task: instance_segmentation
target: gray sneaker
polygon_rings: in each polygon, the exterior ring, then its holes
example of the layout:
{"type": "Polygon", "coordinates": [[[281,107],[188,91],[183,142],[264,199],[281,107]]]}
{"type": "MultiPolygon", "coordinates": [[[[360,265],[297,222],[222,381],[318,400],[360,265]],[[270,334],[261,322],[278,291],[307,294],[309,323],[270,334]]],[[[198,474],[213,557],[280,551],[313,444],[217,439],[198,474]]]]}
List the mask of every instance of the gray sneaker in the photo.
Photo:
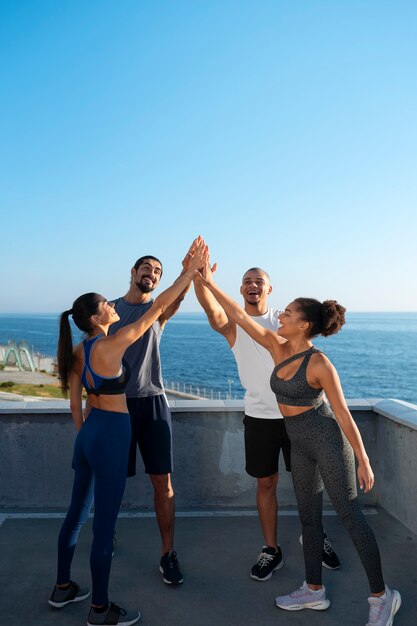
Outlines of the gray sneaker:
{"type": "Polygon", "coordinates": [[[398,591],[389,589],[386,585],[386,596],[384,599],[379,597],[372,596],[368,598],[368,601],[370,606],[369,617],[366,626],[392,626],[394,617],[401,605],[401,597],[398,591]]]}
{"type": "Polygon", "coordinates": [[[61,608],[70,603],[83,601],[90,595],[90,591],[86,588],[82,588],[76,583],[70,580],[70,587],[62,589],[55,586],[52,593],[48,603],[55,608],[61,608]]]}
{"type": "Polygon", "coordinates": [[[107,626],[111,625],[116,626],[130,626],[139,621],[140,617],[139,611],[129,611],[122,608],[111,602],[108,607],[107,611],[97,613],[91,606],[86,626],[107,626]]]}
{"type": "Polygon", "coordinates": [[[325,589],[324,585],[319,591],[314,591],[310,590],[306,582],[303,582],[303,585],[297,590],[287,595],[277,597],[275,601],[276,606],[285,610],[293,611],[306,609],[319,610],[324,610],[328,608],[331,602],[326,597],[325,589]]]}

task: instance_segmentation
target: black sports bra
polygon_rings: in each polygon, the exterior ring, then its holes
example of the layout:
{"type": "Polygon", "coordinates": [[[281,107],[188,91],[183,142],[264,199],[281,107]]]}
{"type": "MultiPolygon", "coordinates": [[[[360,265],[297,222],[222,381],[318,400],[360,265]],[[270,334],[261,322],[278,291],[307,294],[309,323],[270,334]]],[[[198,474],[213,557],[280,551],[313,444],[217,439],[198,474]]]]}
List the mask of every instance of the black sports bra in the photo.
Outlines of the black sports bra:
{"type": "Polygon", "coordinates": [[[324,393],[323,389],[317,389],[310,386],[307,381],[306,374],[306,369],[312,354],[321,352],[313,346],[305,351],[292,356],[278,364],[274,369],[271,376],[270,382],[271,390],[275,393],[278,403],[290,406],[317,406],[322,402],[324,393]],[[277,372],[284,366],[304,355],[302,363],[292,378],[288,380],[283,380],[277,376],[277,372]]]}
{"type": "Polygon", "coordinates": [[[90,361],[91,350],[96,340],[104,336],[98,335],[92,339],[83,341],[84,355],[84,368],[81,376],[81,380],[88,394],[99,395],[114,395],[123,394],[130,377],[130,368],[127,362],[123,358],[121,366],[121,371],[117,377],[106,378],[95,373],[91,366],[90,361]],[[94,384],[94,387],[88,382],[87,373],[89,374],[94,384]]]}

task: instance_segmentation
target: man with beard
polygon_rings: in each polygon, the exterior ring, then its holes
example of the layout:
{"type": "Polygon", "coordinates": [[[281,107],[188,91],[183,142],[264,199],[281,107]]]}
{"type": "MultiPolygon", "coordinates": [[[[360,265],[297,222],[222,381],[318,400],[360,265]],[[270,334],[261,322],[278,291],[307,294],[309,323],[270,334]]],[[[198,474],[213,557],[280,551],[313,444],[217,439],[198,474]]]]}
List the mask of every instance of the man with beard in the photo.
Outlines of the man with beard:
{"type": "MultiPolygon", "coordinates": [[[[280,569],[284,564],[281,549],[277,542],[277,520],[278,504],[276,492],[278,480],[278,463],[280,451],[282,450],[287,471],[290,471],[290,443],[285,427],[283,418],[278,409],[276,398],[270,387],[270,378],[274,365],[271,355],[267,350],[258,344],[241,328],[228,318],[224,310],[211,293],[197,277],[194,281],[196,295],[208,318],[211,327],[225,337],[235,357],[241,383],[245,390],[245,406],[244,429],[246,468],[247,473],[257,479],[257,507],[265,543],[257,560],[249,572],[252,578],[259,581],[265,581],[271,578],[274,571],[280,569]]],[[[240,290],[244,300],[244,308],[247,314],[253,317],[262,326],[276,331],[279,325],[278,316],[280,310],[268,307],[267,299],[272,290],[269,276],[262,268],[254,267],[244,273],[240,290]]],[[[327,569],[339,569],[340,562],[329,541],[325,535],[322,563],[327,569]]]]}
{"type": "MultiPolygon", "coordinates": [[[[183,579],[174,546],[175,503],[171,479],[173,464],[171,415],[163,387],[160,358],[159,344],[163,329],[166,323],[176,312],[186,292],[185,290],[174,303],[167,308],[159,318],[142,337],[126,350],[124,358],[130,366],[131,376],[125,391],[131,420],[132,436],[129,454],[128,477],[136,475],[136,451],[139,446],[146,472],[149,476],[154,490],[154,505],[162,542],[161,558],[159,568],[165,583],[175,585],[182,583],[183,579]]],[[[163,269],[160,260],[150,254],[138,259],[131,270],[131,283],[127,293],[114,301],[120,321],[112,325],[111,330],[112,334],[120,328],[137,320],[152,306],[153,300],[151,294],[158,285],[162,276],[163,269]]],[[[185,269],[186,258],[183,263],[185,269]]]]}

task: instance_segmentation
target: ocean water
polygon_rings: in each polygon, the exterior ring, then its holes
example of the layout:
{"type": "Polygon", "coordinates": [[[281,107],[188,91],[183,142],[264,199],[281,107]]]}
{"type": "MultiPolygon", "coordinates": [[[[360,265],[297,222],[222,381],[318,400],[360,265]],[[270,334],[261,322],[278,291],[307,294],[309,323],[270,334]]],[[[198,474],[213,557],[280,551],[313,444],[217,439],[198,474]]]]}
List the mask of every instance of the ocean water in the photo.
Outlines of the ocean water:
{"type": "MultiPolygon", "coordinates": [[[[328,355],[338,370],[346,398],[397,398],[417,404],[417,313],[350,313],[347,317],[347,323],[339,334],[328,338],[318,338],[314,343],[328,355]]],[[[239,382],[236,365],[232,353],[223,337],[211,330],[204,313],[179,313],[166,325],[161,342],[161,350],[164,380],[169,384],[173,381],[188,391],[191,383],[193,393],[198,386],[200,391],[213,392],[215,398],[221,392],[222,397],[231,392],[232,397],[241,398],[245,392],[239,382]]],[[[12,315],[0,314],[0,344],[5,344],[11,339],[16,341],[25,340],[34,351],[47,355],[55,355],[58,333],[58,315],[50,314],[40,315],[12,315]]],[[[81,335],[77,330],[73,340],[78,340],[81,335]]]]}

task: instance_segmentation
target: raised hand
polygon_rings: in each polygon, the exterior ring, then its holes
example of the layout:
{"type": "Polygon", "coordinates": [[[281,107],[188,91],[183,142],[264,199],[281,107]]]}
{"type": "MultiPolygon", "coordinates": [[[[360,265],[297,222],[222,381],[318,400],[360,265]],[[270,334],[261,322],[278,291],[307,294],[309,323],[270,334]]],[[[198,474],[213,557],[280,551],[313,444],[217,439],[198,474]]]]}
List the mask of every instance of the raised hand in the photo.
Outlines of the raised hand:
{"type": "Polygon", "coordinates": [[[192,243],[187,253],[182,262],[183,267],[185,273],[192,274],[192,277],[201,269],[204,263],[205,253],[207,247],[204,240],[201,236],[198,236],[192,243]]]}
{"type": "Polygon", "coordinates": [[[204,256],[204,263],[201,269],[200,268],[199,276],[203,283],[208,285],[213,283],[213,274],[217,269],[217,263],[214,263],[212,267],[210,264],[210,258],[209,249],[206,245],[204,256]]]}

